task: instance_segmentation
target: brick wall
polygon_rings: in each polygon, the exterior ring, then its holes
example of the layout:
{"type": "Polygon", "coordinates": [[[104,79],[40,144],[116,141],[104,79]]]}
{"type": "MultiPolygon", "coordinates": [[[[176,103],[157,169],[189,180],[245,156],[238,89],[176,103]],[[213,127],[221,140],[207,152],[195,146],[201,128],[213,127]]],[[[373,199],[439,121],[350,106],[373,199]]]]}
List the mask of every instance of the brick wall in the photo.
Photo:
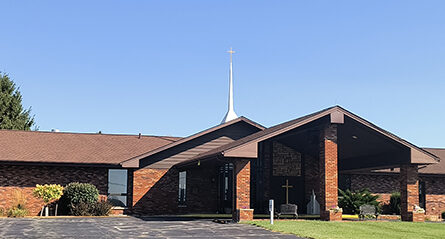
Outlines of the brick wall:
{"type": "Polygon", "coordinates": [[[236,209],[233,214],[233,221],[253,220],[253,209],[250,209],[250,186],[251,164],[249,160],[234,160],[234,174],[235,180],[234,178],[235,185],[234,196],[235,200],[234,201],[235,205],[232,207],[236,209]]]}
{"type": "Polygon", "coordinates": [[[167,169],[155,169],[145,168],[133,171],[133,184],[132,209],[129,211],[134,214],[145,215],[162,215],[171,214],[194,213],[215,213],[217,210],[217,178],[218,172],[214,165],[203,165],[191,168],[184,170],[180,170],[175,168],[167,169]],[[178,205],[179,181],[179,171],[186,171],[186,205],[178,205]]]}
{"type": "MultiPolygon", "coordinates": [[[[393,174],[353,174],[349,175],[351,182],[351,190],[357,190],[367,188],[372,192],[380,196],[379,201],[385,204],[389,203],[391,192],[400,191],[400,175],[395,173],[393,174]]],[[[426,206],[425,210],[427,215],[440,215],[441,211],[445,211],[445,176],[440,176],[420,175],[419,179],[425,183],[426,191],[426,206]]]]}
{"type": "Polygon", "coordinates": [[[315,158],[310,156],[311,155],[304,155],[305,160],[304,161],[304,169],[305,191],[305,206],[310,200],[310,198],[312,194],[312,189],[316,195],[317,200],[319,199],[320,195],[320,190],[319,163],[319,158],[315,158]]]}
{"type": "Polygon", "coordinates": [[[71,182],[75,182],[92,183],[97,187],[101,195],[107,195],[107,189],[108,171],[106,168],[80,167],[69,167],[37,166],[24,166],[0,165],[0,207],[6,208],[10,207],[13,199],[14,191],[17,190],[21,191],[27,199],[27,207],[31,215],[38,215],[44,202],[32,196],[32,190],[34,189],[36,184],[59,184],[63,186],[71,182]]]}
{"type": "Polygon", "coordinates": [[[338,203],[338,170],[337,133],[337,129],[336,125],[329,125],[324,131],[321,136],[320,149],[320,158],[319,162],[320,178],[320,215],[322,220],[341,220],[341,215],[337,214],[333,216],[329,213],[329,209],[332,208],[337,207],[338,203]]]}
{"type": "Polygon", "coordinates": [[[133,202],[131,212],[135,214],[139,214],[143,215],[150,214],[170,214],[175,213],[178,205],[178,172],[173,169],[145,169],[134,170],[133,175],[133,197],[132,195],[133,202]]]}

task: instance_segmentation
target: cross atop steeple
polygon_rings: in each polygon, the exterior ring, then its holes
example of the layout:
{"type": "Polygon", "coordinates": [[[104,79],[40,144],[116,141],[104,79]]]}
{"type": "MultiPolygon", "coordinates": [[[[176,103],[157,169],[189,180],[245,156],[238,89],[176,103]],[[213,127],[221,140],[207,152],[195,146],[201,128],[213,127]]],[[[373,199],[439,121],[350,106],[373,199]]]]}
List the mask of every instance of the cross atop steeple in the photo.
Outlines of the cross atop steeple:
{"type": "Polygon", "coordinates": [[[229,93],[228,106],[228,110],[224,118],[221,123],[224,123],[234,119],[238,118],[238,117],[234,111],[233,100],[233,82],[232,57],[233,53],[235,53],[231,47],[229,51],[227,51],[230,55],[230,59],[229,78],[229,93]]]}

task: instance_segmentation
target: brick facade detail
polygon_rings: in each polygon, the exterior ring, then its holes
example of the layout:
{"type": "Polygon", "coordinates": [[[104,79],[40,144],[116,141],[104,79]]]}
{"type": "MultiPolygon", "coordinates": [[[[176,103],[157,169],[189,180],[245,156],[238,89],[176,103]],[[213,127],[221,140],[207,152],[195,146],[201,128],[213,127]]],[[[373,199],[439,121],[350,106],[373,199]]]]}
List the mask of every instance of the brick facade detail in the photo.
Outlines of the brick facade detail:
{"type": "Polygon", "coordinates": [[[319,172],[320,180],[320,216],[322,220],[341,220],[341,212],[337,212],[333,214],[332,209],[338,207],[338,158],[337,133],[337,129],[336,125],[331,124],[322,132],[320,146],[320,168],[319,166],[320,174],[319,172]]]}
{"type": "Polygon", "coordinates": [[[29,215],[38,215],[44,203],[42,200],[35,198],[32,194],[32,190],[35,188],[36,184],[59,184],[63,186],[73,182],[91,183],[97,187],[101,195],[107,195],[108,169],[104,168],[92,167],[40,166],[24,166],[0,165],[0,208],[9,208],[14,198],[14,193],[16,190],[21,192],[25,197],[27,201],[26,206],[29,211],[29,215]]]}
{"type": "Polygon", "coordinates": [[[402,165],[400,169],[401,201],[401,217],[403,221],[415,221],[424,220],[424,217],[422,217],[417,213],[413,213],[414,206],[419,204],[419,190],[418,169],[418,165],[402,165]]]}
{"type": "Polygon", "coordinates": [[[233,191],[234,195],[234,203],[233,208],[237,210],[233,210],[233,221],[253,220],[253,209],[250,209],[250,183],[251,169],[250,164],[251,164],[249,160],[234,160],[234,180],[235,186],[233,191]]]}
{"type": "MultiPolygon", "coordinates": [[[[393,192],[400,192],[400,177],[398,173],[393,173],[391,174],[349,174],[345,176],[350,177],[350,189],[352,190],[369,189],[371,192],[380,196],[379,201],[383,204],[389,204],[390,197],[393,192]]],[[[444,210],[445,212],[445,176],[439,175],[424,175],[420,174],[419,177],[420,181],[425,183],[426,193],[426,215],[430,217],[439,217],[444,210]]]]}

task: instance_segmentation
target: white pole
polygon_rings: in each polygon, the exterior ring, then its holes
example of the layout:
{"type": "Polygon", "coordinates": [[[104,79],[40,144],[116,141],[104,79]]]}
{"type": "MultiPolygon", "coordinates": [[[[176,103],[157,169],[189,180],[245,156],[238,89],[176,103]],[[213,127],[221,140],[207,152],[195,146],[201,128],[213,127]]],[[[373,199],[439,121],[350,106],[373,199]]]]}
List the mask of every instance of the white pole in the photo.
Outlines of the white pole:
{"type": "Polygon", "coordinates": [[[269,203],[270,219],[270,224],[274,225],[272,224],[274,224],[273,219],[274,221],[274,201],[272,198],[270,201],[269,199],[269,203]]]}

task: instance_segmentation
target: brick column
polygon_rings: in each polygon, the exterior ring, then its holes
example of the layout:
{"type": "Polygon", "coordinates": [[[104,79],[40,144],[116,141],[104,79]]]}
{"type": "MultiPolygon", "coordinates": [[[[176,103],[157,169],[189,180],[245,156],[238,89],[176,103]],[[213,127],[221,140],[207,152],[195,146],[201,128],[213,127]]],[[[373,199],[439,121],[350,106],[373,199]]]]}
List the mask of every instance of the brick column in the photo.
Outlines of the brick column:
{"type": "Polygon", "coordinates": [[[337,125],[333,124],[329,124],[321,133],[320,142],[320,165],[319,169],[320,183],[320,214],[321,220],[334,221],[342,220],[342,212],[334,209],[338,207],[338,168],[337,125]]]}
{"type": "Polygon", "coordinates": [[[239,222],[237,221],[253,220],[253,209],[250,209],[250,173],[251,169],[250,164],[250,160],[244,160],[238,159],[234,161],[234,173],[233,202],[232,217],[234,221],[239,222]]]}
{"type": "Polygon", "coordinates": [[[419,205],[419,190],[418,169],[418,165],[402,165],[400,169],[401,197],[401,217],[403,221],[424,221],[425,213],[417,212],[413,212],[415,205],[419,205]]]}

